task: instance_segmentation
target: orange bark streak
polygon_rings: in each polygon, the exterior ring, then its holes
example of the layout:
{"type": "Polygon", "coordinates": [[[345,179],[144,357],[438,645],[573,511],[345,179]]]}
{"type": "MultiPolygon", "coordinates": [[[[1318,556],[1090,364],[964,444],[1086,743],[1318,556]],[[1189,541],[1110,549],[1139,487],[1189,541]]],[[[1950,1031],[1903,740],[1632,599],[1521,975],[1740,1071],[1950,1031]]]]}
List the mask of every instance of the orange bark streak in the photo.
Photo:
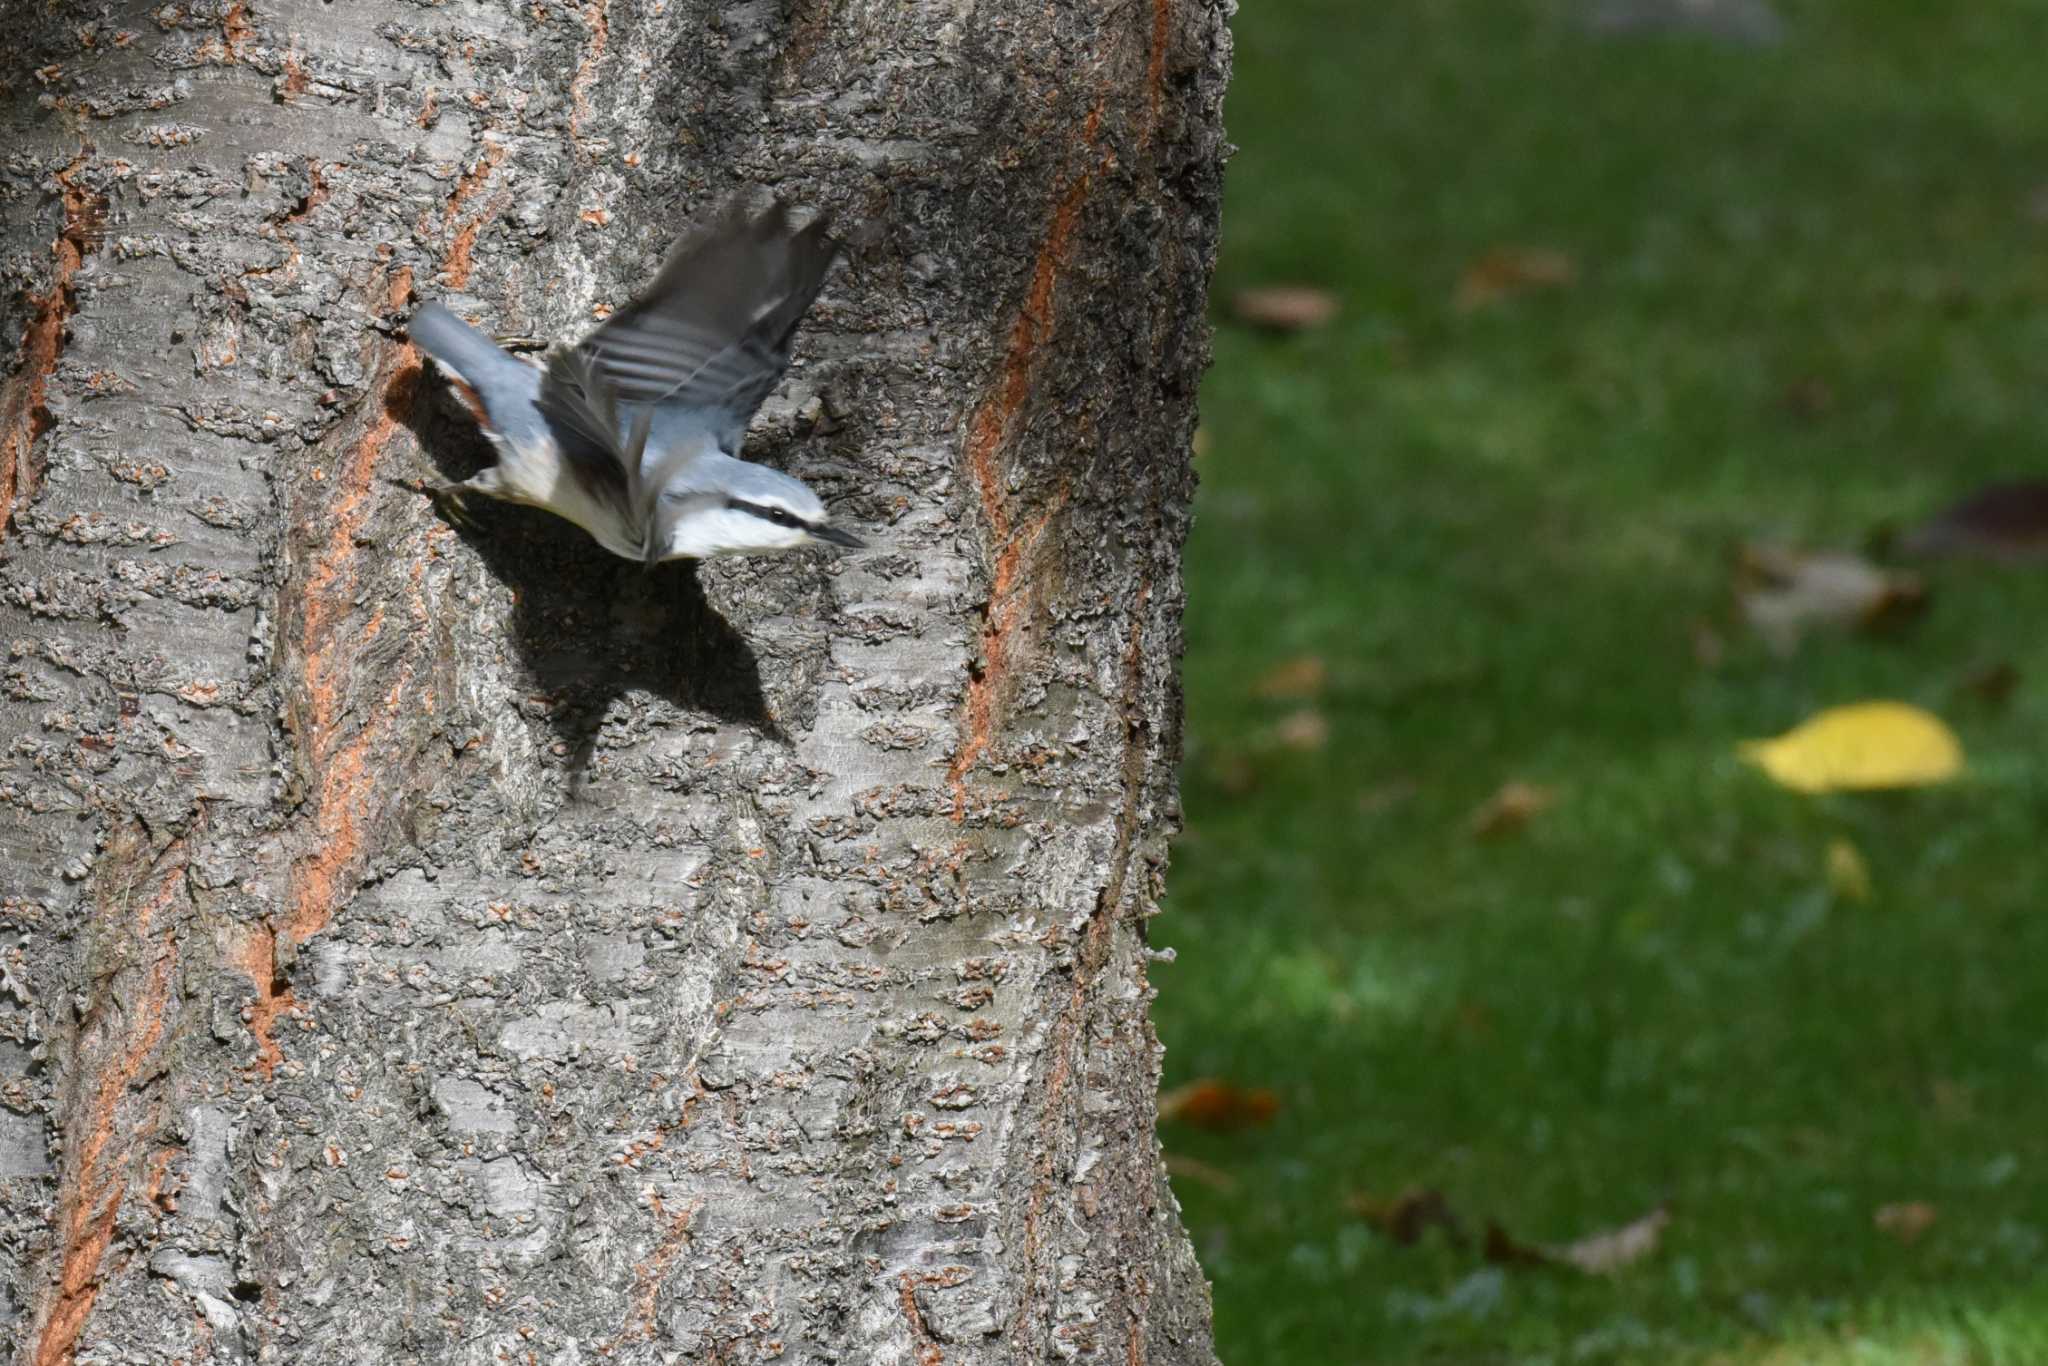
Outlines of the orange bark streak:
{"type": "Polygon", "coordinates": [[[1170,34],[1171,0],[1153,0],[1152,30],[1146,81],[1147,118],[1140,142],[1148,144],[1158,125],[1163,104],[1166,50],[1170,34]]]}
{"type": "MultiPolygon", "coordinates": [[[[76,1146],[58,1192],[62,1245],[57,1293],[45,1317],[32,1357],[35,1366],[67,1366],[75,1357],[78,1342],[98,1294],[100,1268],[113,1235],[117,1212],[127,1189],[126,1171],[139,1135],[119,1121],[118,1104],[140,1074],[163,1036],[176,959],[175,932],[163,933],[141,994],[108,1015],[121,1021],[121,1035],[107,1039],[106,1056],[98,1063],[98,1084],[83,1113],[69,1126],[76,1135],[76,1146]]],[[[154,919],[176,898],[185,874],[180,844],[173,844],[164,857],[170,863],[154,895],[138,909],[131,932],[138,948],[148,948],[154,919]]]]}
{"type": "MultiPolygon", "coordinates": [[[[1061,195],[1034,263],[1028,292],[1011,329],[996,383],[969,420],[965,456],[996,554],[982,640],[982,667],[969,678],[963,708],[961,740],[949,768],[956,822],[964,818],[967,799],[966,776],[992,745],[999,721],[998,705],[1018,661],[1011,646],[1018,627],[1027,620],[1036,599],[1027,562],[1052,515],[1050,511],[1015,533],[1005,489],[1000,457],[1030,396],[1042,353],[1053,332],[1058,278],[1072,254],[1074,237],[1094,174],[1092,170],[1077,177],[1061,195]]],[[[1099,131],[1100,109],[1090,114],[1083,134],[1092,151],[1099,131]]]]}
{"type": "MultiPolygon", "coordinates": [[[[465,288],[473,272],[473,251],[481,228],[498,210],[502,203],[502,197],[486,205],[484,209],[454,231],[444,269],[446,281],[454,289],[465,288]]],[[[459,180],[444,211],[444,226],[452,227],[461,215],[466,204],[482,190],[506,156],[506,147],[502,143],[486,140],[479,164],[459,180]]]]}
{"type": "Polygon", "coordinates": [[[608,45],[608,0],[591,0],[584,8],[583,16],[590,33],[590,39],[571,84],[572,107],[570,117],[570,134],[573,141],[580,140],[582,127],[589,117],[588,92],[608,45]]]}
{"type": "MultiPolygon", "coordinates": [[[[296,630],[305,707],[299,721],[299,737],[313,781],[309,804],[310,850],[292,861],[284,916],[249,930],[233,959],[256,989],[249,1022],[259,1050],[258,1070],[268,1080],[283,1057],[275,1038],[275,1023],[296,1004],[276,971],[277,953],[294,949],[327,928],[345,891],[344,880],[363,850],[365,826],[379,780],[370,757],[393,722],[411,677],[408,670],[392,683],[381,709],[350,732],[346,685],[361,645],[381,631],[385,615],[380,607],[358,631],[345,630],[353,606],[364,548],[358,540],[370,508],[378,460],[398,432],[420,364],[409,342],[392,352],[381,371],[384,402],[331,474],[332,499],[319,510],[329,530],[306,573],[296,630]]],[[[400,268],[388,282],[384,302],[389,313],[401,307],[411,291],[411,271],[400,268]]]]}
{"type": "Polygon", "coordinates": [[[32,495],[38,475],[32,461],[33,445],[54,422],[45,402],[48,382],[65,348],[68,323],[74,307],[72,282],[86,255],[97,247],[95,239],[105,211],[105,198],[77,185],[74,179],[88,159],[82,154],[57,176],[65,220],[53,247],[57,268],[48,290],[31,298],[32,312],[24,330],[18,370],[0,391],[0,539],[4,537],[15,503],[32,495]]]}
{"type": "Polygon", "coordinates": [[[254,27],[247,21],[245,4],[240,0],[236,0],[228,8],[222,20],[222,30],[226,48],[226,61],[233,62],[240,61],[242,48],[254,35],[254,27]]]}

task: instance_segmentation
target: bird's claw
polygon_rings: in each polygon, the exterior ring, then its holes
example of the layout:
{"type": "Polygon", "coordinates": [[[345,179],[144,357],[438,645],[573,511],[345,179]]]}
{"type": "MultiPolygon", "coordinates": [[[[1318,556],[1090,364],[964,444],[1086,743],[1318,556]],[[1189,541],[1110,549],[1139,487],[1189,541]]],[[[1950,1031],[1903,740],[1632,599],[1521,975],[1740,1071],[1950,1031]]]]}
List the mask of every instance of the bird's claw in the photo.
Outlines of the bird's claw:
{"type": "Polygon", "coordinates": [[[439,512],[450,524],[463,531],[475,531],[479,529],[477,522],[467,503],[468,490],[458,484],[425,485],[423,490],[432,497],[439,512]]]}

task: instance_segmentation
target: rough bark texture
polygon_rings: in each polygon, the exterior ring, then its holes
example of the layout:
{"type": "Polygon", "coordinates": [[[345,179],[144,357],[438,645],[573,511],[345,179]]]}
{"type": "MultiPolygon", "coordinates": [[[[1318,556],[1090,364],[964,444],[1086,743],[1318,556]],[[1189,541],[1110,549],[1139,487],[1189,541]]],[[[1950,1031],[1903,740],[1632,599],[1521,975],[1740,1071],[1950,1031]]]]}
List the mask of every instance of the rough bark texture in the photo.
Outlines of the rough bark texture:
{"type": "Polygon", "coordinates": [[[0,40],[0,337],[13,352],[0,402],[0,615],[7,643],[0,717],[0,1328],[21,1363],[260,1361],[1209,1362],[1207,1296],[1159,1169],[1145,938],[1175,817],[1181,543],[1219,181],[1227,0],[133,0],[12,4],[0,40]],[[442,297],[506,335],[562,336],[645,279],[672,234],[742,184],[878,225],[829,284],[750,451],[805,476],[879,550],[638,570],[542,514],[502,507],[460,534],[396,481],[485,459],[466,419],[396,327],[421,297],[442,297]]]}

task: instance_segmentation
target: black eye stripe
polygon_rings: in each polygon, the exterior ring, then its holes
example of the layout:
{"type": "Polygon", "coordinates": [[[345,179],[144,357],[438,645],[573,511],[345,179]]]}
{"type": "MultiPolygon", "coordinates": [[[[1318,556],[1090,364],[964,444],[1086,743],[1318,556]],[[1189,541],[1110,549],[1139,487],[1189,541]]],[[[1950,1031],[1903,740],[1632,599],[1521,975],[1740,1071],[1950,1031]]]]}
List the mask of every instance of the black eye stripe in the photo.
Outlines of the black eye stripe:
{"type": "Polygon", "coordinates": [[[730,510],[742,511],[776,525],[794,528],[807,525],[804,520],[782,508],[753,503],[737,498],[728,498],[726,506],[730,510]]]}

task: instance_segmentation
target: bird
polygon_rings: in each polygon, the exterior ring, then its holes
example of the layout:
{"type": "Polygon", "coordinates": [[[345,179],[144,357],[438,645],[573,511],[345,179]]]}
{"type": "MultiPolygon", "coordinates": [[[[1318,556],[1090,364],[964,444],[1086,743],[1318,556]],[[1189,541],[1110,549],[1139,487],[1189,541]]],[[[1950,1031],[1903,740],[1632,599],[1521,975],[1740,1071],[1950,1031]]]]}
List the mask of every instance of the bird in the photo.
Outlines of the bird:
{"type": "Polygon", "coordinates": [[[747,426],[788,368],[793,337],[841,250],[822,214],[796,229],[784,200],[755,215],[738,195],[713,220],[679,238],[649,286],[573,345],[559,346],[540,365],[510,354],[438,301],[424,304],[406,325],[412,344],[476,398],[472,410],[497,453],[496,463],[468,480],[431,489],[460,518],[468,493],[540,507],[584,528],[607,552],[650,566],[671,559],[772,553],[821,544],[861,550],[866,542],[831,521],[820,498],[798,478],[740,457],[747,426]]]}

